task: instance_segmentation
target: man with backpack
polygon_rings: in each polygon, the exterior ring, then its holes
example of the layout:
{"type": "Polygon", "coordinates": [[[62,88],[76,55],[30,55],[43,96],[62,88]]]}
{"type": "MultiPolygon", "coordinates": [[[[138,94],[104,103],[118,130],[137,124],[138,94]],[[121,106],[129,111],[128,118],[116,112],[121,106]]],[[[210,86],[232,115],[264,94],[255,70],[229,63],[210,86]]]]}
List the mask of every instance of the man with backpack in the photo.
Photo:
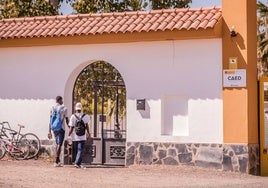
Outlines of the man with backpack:
{"type": "Polygon", "coordinates": [[[56,158],[54,166],[57,167],[61,167],[60,158],[61,148],[63,143],[65,132],[65,121],[68,126],[69,120],[67,114],[67,109],[63,104],[63,99],[61,96],[57,96],[56,99],[56,104],[52,107],[50,115],[50,119],[49,128],[48,138],[51,139],[52,137],[51,131],[52,133],[52,130],[55,138],[56,146],[56,158]]]}
{"type": "Polygon", "coordinates": [[[77,168],[85,168],[81,165],[82,161],[82,153],[84,146],[86,140],[90,138],[90,134],[88,124],[90,119],[89,115],[83,114],[82,111],[82,105],[81,103],[77,103],[75,106],[75,113],[71,116],[69,124],[70,127],[69,134],[67,135],[71,136],[72,134],[72,139],[74,144],[76,144],[77,148],[77,153],[75,158],[74,165],[77,168]]]}

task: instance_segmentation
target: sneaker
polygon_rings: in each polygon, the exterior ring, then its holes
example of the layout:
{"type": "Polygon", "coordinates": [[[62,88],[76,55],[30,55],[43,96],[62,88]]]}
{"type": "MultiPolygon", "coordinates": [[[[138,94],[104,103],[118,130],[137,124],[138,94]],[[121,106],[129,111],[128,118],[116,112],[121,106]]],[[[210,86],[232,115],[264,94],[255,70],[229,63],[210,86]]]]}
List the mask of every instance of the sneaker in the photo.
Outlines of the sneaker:
{"type": "Polygon", "coordinates": [[[82,165],[80,165],[81,170],[82,169],[86,169],[86,167],[82,165]]]}
{"type": "Polygon", "coordinates": [[[74,164],[74,167],[77,168],[85,169],[87,167],[80,165],[74,164]]]}
{"type": "Polygon", "coordinates": [[[62,164],[60,163],[56,163],[55,162],[54,167],[62,167],[62,164]]]}

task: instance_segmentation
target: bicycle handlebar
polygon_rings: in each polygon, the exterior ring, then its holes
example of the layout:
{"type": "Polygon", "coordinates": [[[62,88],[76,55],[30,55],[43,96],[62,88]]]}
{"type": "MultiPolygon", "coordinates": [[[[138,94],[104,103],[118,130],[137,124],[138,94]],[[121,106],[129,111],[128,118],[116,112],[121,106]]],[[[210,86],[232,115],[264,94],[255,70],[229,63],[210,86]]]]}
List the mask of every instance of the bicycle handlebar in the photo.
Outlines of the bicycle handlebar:
{"type": "MultiPolygon", "coordinates": [[[[0,122],[0,125],[2,125],[2,128],[0,130],[0,138],[5,137],[9,138],[8,137],[7,134],[5,132],[7,131],[15,133],[16,132],[17,133],[21,132],[19,130],[19,132],[11,128],[10,124],[6,121],[2,121],[4,122],[0,122]],[[5,126],[6,123],[8,126],[5,126]]],[[[24,126],[22,125],[20,125],[20,128],[24,128],[24,126]]]]}
{"type": "MultiPolygon", "coordinates": [[[[2,122],[0,122],[0,125],[2,125],[2,129],[6,127],[4,127],[5,125],[6,124],[7,124],[9,129],[13,130],[12,129],[9,123],[10,122],[4,121],[2,122]]],[[[17,125],[21,128],[25,128],[25,126],[21,124],[19,124],[17,125]]]]}
{"type": "Polygon", "coordinates": [[[4,121],[0,123],[2,126],[3,129],[4,127],[4,125],[7,124],[9,129],[11,129],[11,127],[8,121],[4,121]]]}

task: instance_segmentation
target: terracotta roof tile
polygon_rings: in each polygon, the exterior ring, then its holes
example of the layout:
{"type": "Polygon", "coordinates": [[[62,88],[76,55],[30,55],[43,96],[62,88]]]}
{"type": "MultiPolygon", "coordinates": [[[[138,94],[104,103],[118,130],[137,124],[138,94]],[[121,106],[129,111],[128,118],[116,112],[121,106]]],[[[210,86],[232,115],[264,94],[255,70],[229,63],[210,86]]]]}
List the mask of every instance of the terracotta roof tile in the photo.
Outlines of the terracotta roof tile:
{"type": "Polygon", "coordinates": [[[122,25],[118,31],[119,32],[125,33],[126,29],[127,31],[128,25],[124,24],[125,25],[122,25]]]}
{"type": "Polygon", "coordinates": [[[180,29],[184,23],[182,20],[180,20],[177,22],[176,23],[173,28],[172,30],[176,29],[180,30],[180,29]]]}
{"type": "Polygon", "coordinates": [[[54,34],[55,36],[59,36],[62,32],[64,29],[63,28],[59,28],[54,34]]]}
{"type": "MultiPolygon", "coordinates": [[[[110,30],[111,32],[118,33],[118,32],[121,27],[120,25],[116,25],[113,27],[114,28],[110,30]]],[[[109,31],[106,32],[109,33],[109,31]]]]}
{"type": "Polygon", "coordinates": [[[37,29],[36,32],[31,36],[34,37],[39,37],[43,31],[42,29],[37,29]]]}
{"type": "Polygon", "coordinates": [[[9,34],[11,34],[11,30],[10,30],[6,31],[6,32],[2,34],[2,38],[11,38],[13,37],[9,34]]]}
{"type": "Polygon", "coordinates": [[[61,35],[67,36],[68,35],[70,30],[72,29],[70,28],[65,28],[61,33],[61,35]]]}
{"type": "Polygon", "coordinates": [[[153,22],[149,29],[147,30],[150,31],[156,31],[157,30],[159,25],[161,25],[157,22],[153,22]]]}
{"type": "Polygon", "coordinates": [[[204,20],[198,25],[197,29],[202,29],[200,28],[205,29],[208,23],[208,20],[204,20]]]}
{"type": "Polygon", "coordinates": [[[71,25],[67,26],[71,28],[76,27],[76,25],[80,22],[76,20],[72,20],[68,23],[71,25]]]}
{"type": "Polygon", "coordinates": [[[0,20],[0,39],[16,38],[65,36],[82,35],[90,35],[106,33],[148,32],[171,30],[186,30],[195,29],[193,30],[212,28],[217,24],[222,15],[221,9],[218,7],[213,7],[209,8],[204,8],[192,9],[188,8],[184,9],[173,9],[129,12],[93,14],[82,14],[59,16],[45,16],[41,17],[6,19],[0,20]]]}
{"type": "Polygon", "coordinates": [[[189,28],[189,29],[193,29],[197,28],[200,23],[200,20],[196,19],[191,25],[189,28]]]}
{"type": "Polygon", "coordinates": [[[167,30],[173,30],[173,28],[176,23],[174,21],[170,21],[166,27],[167,30]]]}
{"type": "Polygon", "coordinates": [[[212,20],[207,24],[206,28],[213,28],[213,27],[216,23],[218,21],[214,20],[212,20]]]}
{"type": "Polygon", "coordinates": [[[89,33],[93,34],[97,34],[96,33],[98,29],[98,28],[99,27],[95,26],[86,33],[88,34],[89,33]]]}
{"type": "Polygon", "coordinates": [[[142,23],[137,23],[139,24],[135,27],[134,31],[137,31],[138,32],[143,28],[144,24],[142,23]]]}
{"type": "Polygon", "coordinates": [[[172,21],[174,19],[174,15],[176,14],[171,14],[167,15],[167,17],[163,20],[168,23],[172,21]]]}
{"type": "Polygon", "coordinates": [[[76,28],[76,30],[74,34],[75,35],[81,35],[84,29],[84,27],[80,27],[76,28]]]}
{"type": "Polygon", "coordinates": [[[106,27],[103,25],[102,25],[97,29],[96,33],[104,33],[106,27]]]}
{"type": "Polygon", "coordinates": [[[187,29],[191,26],[192,22],[190,20],[186,20],[185,24],[184,22],[183,25],[179,28],[182,29],[187,29]]]}

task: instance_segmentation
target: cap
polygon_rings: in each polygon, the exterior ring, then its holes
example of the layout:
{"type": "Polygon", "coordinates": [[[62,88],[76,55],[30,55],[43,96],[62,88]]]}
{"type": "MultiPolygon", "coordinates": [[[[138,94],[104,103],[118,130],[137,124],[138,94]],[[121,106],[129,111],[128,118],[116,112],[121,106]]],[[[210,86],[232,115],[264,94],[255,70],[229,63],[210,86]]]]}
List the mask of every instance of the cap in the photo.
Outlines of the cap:
{"type": "Polygon", "coordinates": [[[75,108],[75,110],[81,110],[82,109],[82,105],[79,101],[79,103],[76,103],[75,108]]]}

